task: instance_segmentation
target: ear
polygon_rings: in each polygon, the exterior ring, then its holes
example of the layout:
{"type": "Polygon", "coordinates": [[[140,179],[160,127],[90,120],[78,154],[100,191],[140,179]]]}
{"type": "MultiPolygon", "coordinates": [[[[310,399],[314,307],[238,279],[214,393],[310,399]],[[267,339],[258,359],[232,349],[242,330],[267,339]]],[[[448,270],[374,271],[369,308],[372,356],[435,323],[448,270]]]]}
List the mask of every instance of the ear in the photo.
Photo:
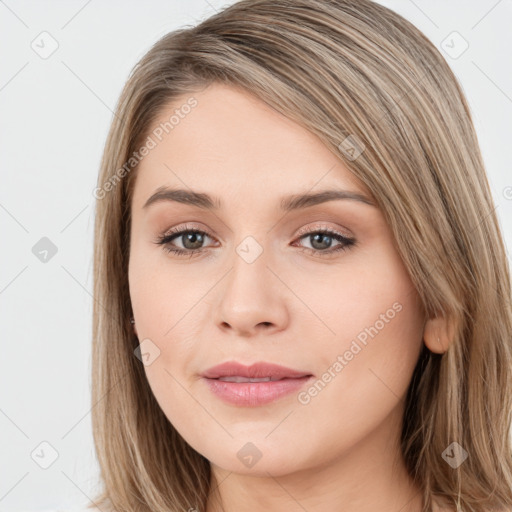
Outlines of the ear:
{"type": "Polygon", "coordinates": [[[138,333],[136,328],[135,321],[133,316],[131,316],[130,321],[130,322],[133,327],[134,332],[137,337],[138,337],[138,333]]]}
{"type": "Polygon", "coordinates": [[[456,332],[454,318],[443,316],[437,316],[427,320],[425,324],[423,338],[424,343],[431,352],[439,354],[445,353],[454,341],[456,332]]]}

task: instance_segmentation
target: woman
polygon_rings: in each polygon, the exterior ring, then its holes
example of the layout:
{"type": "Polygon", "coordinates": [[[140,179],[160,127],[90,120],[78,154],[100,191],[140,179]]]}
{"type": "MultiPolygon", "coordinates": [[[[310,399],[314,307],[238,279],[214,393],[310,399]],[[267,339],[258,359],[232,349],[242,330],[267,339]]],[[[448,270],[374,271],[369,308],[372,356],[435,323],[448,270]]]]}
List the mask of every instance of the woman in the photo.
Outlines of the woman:
{"type": "Polygon", "coordinates": [[[93,430],[104,489],[95,504],[101,509],[150,511],[331,510],[358,511],[505,510],[512,505],[512,473],[510,440],[512,319],[509,276],[505,251],[467,103],[453,73],[435,47],[413,26],[394,12],[367,0],[242,0],[192,28],[176,31],[160,39],[136,66],[121,96],[105,149],[96,195],[93,373],[93,430]]]}

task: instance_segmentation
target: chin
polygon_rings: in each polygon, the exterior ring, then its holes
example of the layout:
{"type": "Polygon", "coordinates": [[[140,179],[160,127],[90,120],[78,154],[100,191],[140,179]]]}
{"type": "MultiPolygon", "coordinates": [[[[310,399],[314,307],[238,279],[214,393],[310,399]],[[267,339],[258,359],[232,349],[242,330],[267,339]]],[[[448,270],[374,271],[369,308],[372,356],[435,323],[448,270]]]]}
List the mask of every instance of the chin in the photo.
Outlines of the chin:
{"type": "Polygon", "coordinates": [[[277,477],[292,473],[302,469],[302,464],[298,461],[296,449],[287,449],[282,445],[278,448],[270,447],[269,443],[248,441],[240,442],[235,442],[236,448],[224,447],[221,451],[204,455],[211,463],[223,470],[239,474],[261,477],[267,477],[270,475],[277,477]]]}

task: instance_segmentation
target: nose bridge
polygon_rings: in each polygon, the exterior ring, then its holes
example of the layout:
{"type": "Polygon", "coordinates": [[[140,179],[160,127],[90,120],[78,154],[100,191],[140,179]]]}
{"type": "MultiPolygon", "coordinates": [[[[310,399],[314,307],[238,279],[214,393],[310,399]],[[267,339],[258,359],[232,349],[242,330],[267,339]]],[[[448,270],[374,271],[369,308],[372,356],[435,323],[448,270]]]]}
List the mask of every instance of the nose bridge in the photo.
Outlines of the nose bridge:
{"type": "Polygon", "coordinates": [[[268,251],[264,249],[262,237],[258,236],[261,242],[256,239],[252,234],[244,237],[240,243],[234,249],[234,253],[231,258],[232,270],[228,279],[229,287],[236,291],[237,295],[242,295],[236,298],[242,301],[245,294],[258,295],[271,287],[267,281],[273,275],[266,266],[269,262],[269,256],[268,251]]]}
{"type": "Polygon", "coordinates": [[[286,308],[274,275],[267,266],[272,259],[259,240],[254,236],[248,235],[235,247],[230,262],[231,269],[222,288],[217,315],[218,325],[229,326],[234,330],[246,333],[251,332],[263,325],[281,329],[287,317],[286,308]]]}

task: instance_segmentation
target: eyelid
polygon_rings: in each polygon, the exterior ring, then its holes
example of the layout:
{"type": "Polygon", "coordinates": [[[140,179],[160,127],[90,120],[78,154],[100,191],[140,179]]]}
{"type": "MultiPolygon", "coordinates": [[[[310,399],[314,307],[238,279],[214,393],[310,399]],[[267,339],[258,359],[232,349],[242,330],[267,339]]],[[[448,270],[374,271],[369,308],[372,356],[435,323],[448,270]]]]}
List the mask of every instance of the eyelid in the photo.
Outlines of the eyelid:
{"type": "MultiPolygon", "coordinates": [[[[318,223],[313,226],[305,226],[299,229],[295,234],[295,238],[297,238],[307,234],[314,233],[320,230],[335,233],[347,239],[351,239],[354,237],[349,233],[345,232],[339,228],[334,228],[324,223],[318,223]]],[[[193,225],[186,223],[171,228],[164,232],[160,237],[160,239],[167,238],[172,235],[185,231],[199,231],[204,233],[212,239],[219,240],[206,228],[199,225],[193,225]]]]}
{"type": "Polygon", "coordinates": [[[313,226],[307,226],[303,227],[297,232],[295,236],[299,237],[306,234],[314,233],[317,231],[328,231],[339,235],[347,239],[352,239],[354,236],[347,232],[347,230],[343,231],[339,228],[334,228],[326,224],[316,224],[313,226]]]}
{"type": "Polygon", "coordinates": [[[175,233],[183,231],[199,231],[203,232],[207,234],[213,238],[213,236],[207,228],[200,224],[193,225],[193,224],[186,222],[187,223],[177,225],[165,231],[162,235],[162,237],[167,237],[175,233]]]}

